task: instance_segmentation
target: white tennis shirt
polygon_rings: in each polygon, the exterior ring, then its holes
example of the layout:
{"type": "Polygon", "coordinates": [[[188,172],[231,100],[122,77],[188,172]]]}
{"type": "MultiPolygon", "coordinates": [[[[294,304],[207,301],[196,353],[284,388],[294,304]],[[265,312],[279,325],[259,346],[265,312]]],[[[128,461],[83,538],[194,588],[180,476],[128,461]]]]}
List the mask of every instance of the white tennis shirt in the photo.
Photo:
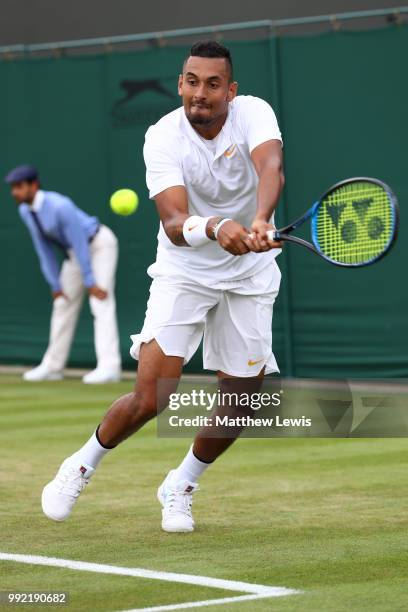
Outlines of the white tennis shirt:
{"type": "MultiPolygon", "coordinates": [[[[144,153],[146,168],[146,181],[151,199],[171,186],[186,186],[190,215],[230,217],[249,229],[256,213],[258,177],[250,155],[253,149],[264,142],[273,139],[282,140],[276,117],[270,105],[259,97],[241,95],[235,98],[229,105],[228,116],[222,129],[215,139],[206,143],[190,124],[182,107],[166,115],[146,131],[144,153]]],[[[249,277],[266,267],[281,251],[277,249],[262,253],[250,253],[240,256],[235,256],[222,249],[216,240],[197,248],[176,246],[169,240],[160,222],[156,262],[147,271],[153,277],[163,274],[187,277],[201,284],[222,288],[225,283],[249,277]]]]}

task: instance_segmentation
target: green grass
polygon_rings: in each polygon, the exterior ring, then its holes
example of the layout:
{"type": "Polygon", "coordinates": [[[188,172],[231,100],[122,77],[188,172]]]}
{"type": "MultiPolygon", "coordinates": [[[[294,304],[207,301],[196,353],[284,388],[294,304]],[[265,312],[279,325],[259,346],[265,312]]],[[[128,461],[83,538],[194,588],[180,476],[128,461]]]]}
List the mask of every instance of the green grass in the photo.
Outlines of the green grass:
{"type": "MultiPolygon", "coordinates": [[[[77,449],[90,435],[112,400],[131,389],[130,383],[92,387],[75,381],[35,384],[24,383],[16,377],[2,376],[0,380],[0,437],[1,461],[0,484],[0,551],[51,556],[131,567],[195,574],[300,589],[300,595],[202,608],[211,611],[294,611],[407,610],[408,604],[406,577],[408,553],[407,504],[407,443],[405,439],[247,439],[239,441],[202,477],[194,506],[197,529],[193,534],[164,534],[160,529],[160,509],[155,497],[157,487],[169,469],[178,464],[190,444],[187,439],[158,439],[153,422],[107,456],[67,522],[58,524],[48,520],[41,513],[40,496],[43,485],[53,476],[63,458],[77,449]]],[[[0,590],[69,591],[71,604],[60,608],[75,611],[112,611],[231,596],[236,593],[193,586],[5,562],[0,562],[0,590]]]]}

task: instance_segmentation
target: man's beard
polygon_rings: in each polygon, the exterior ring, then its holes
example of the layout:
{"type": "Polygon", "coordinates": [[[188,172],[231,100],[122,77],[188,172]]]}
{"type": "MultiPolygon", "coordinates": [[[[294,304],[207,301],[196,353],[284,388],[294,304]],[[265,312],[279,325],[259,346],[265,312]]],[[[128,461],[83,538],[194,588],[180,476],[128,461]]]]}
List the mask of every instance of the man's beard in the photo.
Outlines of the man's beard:
{"type": "Polygon", "coordinates": [[[210,126],[215,120],[215,118],[213,117],[197,116],[191,113],[187,114],[186,113],[187,118],[191,125],[204,126],[210,126]]]}

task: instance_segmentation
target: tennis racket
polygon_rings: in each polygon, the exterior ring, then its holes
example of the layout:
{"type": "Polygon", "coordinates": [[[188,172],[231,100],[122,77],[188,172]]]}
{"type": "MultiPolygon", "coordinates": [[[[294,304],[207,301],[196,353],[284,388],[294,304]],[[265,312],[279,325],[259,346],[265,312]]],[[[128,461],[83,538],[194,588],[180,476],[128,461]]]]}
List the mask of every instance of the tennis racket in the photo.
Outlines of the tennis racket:
{"type": "Polygon", "coordinates": [[[369,265],[381,259],[391,248],[395,242],[398,230],[399,212],[397,198],[388,185],[378,179],[361,177],[341,181],[333,186],[300,218],[293,223],[281,229],[268,231],[268,238],[296,243],[319,255],[334,265],[346,267],[360,267],[369,265]],[[311,243],[290,234],[308,220],[311,220],[311,243]]]}

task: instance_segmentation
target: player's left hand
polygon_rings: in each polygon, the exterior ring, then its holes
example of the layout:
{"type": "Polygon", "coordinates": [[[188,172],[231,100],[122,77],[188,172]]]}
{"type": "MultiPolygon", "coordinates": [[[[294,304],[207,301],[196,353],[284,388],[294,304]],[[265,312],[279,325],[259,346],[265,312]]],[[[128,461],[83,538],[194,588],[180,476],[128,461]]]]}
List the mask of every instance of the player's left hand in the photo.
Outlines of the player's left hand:
{"type": "Polygon", "coordinates": [[[250,249],[247,244],[248,238],[248,230],[236,221],[232,220],[228,220],[221,226],[217,236],[217,241],[222,248],[232,254],[239,256],[248,253],[250,249]]]}
{"type": "Polygon", "coordinates": [[[251,226],[251,234],[247,244],[252,252],[260,252],[267,251],[274,248],[282,248],[283,246],[281,241],[270,240],[267,235],[267,231],[276,229],[273,225],[263,220],[255,219],[251,226]]]}
{"type": "Polygon", "coordinates": [[[95,285],[88,288],[88,294],[95,297],[100,300],[104,300],[109,295],[106,291],[95,285]]]}

